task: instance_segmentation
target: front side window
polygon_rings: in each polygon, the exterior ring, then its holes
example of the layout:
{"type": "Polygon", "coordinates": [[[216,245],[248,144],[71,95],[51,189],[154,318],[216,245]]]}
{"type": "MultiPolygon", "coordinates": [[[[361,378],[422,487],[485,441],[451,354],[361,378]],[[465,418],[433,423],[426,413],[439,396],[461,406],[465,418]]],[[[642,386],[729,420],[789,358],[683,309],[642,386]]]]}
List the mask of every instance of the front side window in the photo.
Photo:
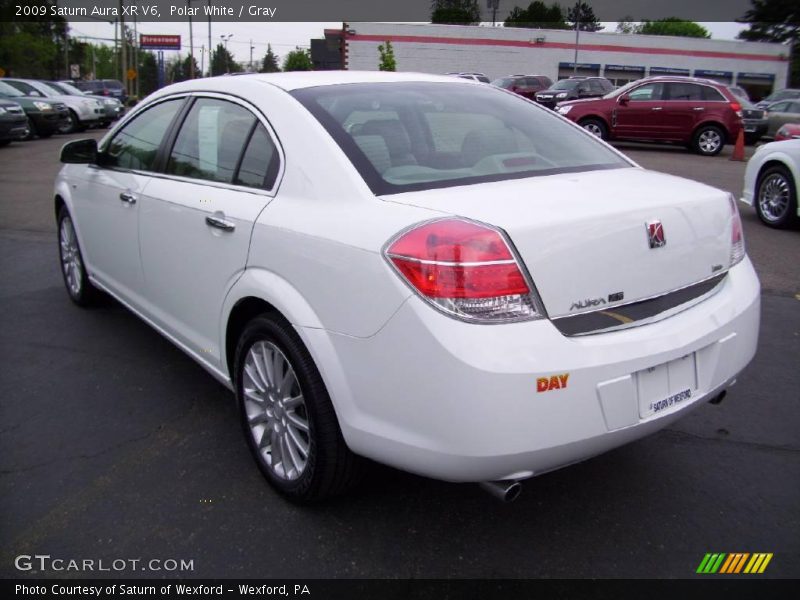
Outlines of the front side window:
{"type": "Polygon", "coordinates": [[[331,85],[295,90],[292,94],[317,118],[343,150],[373,192],[379,195],[567,172],[628,167],[629,163],[594,139],[583,134],[550,112],[514,95],[500,93],[491,87],[467,86],[456,83],[416,83],[396,82],[331,85]]]}
{"type": "Polygon", "coordinates": [[[138,114],[119,131],[111,141],[103,154],[102,162],[103,166],[148,171],[153,169],[159,147],[166,132],[171,122],[179,110],[184,100],[182,98],[164,101],[138,114]]]}
{"type": "Polygon", "coordinates": [[[649,83],[636,88],[629,93],[629,97],[630,101],[656,101],[662,99],[662,93],[663,83],[649,83]]]}
{"type": "Polygon", "coordinates": [[[789,102],[779,102],[768,107],[768,112],[788,112],[789,102]]]}

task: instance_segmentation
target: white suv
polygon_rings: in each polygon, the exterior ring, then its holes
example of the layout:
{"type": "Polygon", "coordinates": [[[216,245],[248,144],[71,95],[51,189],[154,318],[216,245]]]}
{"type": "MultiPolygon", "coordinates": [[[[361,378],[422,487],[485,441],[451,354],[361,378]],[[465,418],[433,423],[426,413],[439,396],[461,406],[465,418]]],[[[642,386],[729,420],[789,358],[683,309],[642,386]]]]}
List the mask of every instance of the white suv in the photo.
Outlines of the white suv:
{"type": "Polygon", "coordinates": [[[63,271],[69,296],[80,305],[88,304],[99,289],[107,291],[167,337],[237,395],[248,442],[263,473],[278,491],[297,501],[312,501],[346,489],[357,477],[363,456],[409,471],[449,481],[502,482],[491,487],[505,496],[518,489],[517,481],[587,458],[658,430],[704,402],[719,397],[754,355],[759,325],[759,283],[745,251],[740,219],[731,194],[698,183],[643,169],[578,126],[510,92],[461,79],[401,73],[314,72],[201,79],[168,86],[145,100],[100,142],[80,140],[66,145],[54,191],[63,271]]]}

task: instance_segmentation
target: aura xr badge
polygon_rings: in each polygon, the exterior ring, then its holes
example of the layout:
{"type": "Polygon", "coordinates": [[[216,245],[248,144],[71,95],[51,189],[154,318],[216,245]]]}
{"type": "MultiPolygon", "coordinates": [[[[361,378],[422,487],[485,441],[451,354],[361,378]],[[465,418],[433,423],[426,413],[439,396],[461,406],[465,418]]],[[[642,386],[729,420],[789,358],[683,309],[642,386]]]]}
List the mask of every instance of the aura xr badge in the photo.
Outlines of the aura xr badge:
{"type": "Polygon", "coordinates": [[[657,220],[646,223],[647,234],[648,234],[649,247],[653,249],[662,247],[666,245],[666,241],[663,227],[660,221],[657,220]]]}

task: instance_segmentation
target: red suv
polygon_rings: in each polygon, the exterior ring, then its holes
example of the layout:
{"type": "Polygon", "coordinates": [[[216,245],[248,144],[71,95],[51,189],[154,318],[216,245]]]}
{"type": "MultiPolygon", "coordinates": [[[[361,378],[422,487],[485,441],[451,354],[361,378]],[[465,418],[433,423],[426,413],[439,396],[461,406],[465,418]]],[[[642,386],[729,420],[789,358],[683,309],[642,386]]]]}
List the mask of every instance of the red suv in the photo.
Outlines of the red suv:
{"type": "Polygon", "coordinates": [[[569,101],[557,104],[557,112],[605,140],[627,140],[681,143],[702,155],[711,156],[718,154],[726,143],[735,142],[742,127],[742,108],[736,97],[722,84],[712,80],[684,77],[650,77],[633,82],[597,99],[569,101]]]}

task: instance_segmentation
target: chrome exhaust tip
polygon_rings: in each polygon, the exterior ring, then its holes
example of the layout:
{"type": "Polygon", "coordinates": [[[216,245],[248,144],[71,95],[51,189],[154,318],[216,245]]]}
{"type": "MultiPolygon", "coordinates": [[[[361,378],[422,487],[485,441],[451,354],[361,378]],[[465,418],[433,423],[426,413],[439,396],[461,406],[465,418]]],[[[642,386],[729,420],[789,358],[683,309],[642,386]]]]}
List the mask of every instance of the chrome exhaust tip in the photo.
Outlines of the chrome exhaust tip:
{"type": "Polygon", "coordinates": [[[503,481],[494,481],[480,482],[479,486],[491,495],[506,503],[512,502],[518,498],[522,490],[522,485],[520,481],[516,480],[507,480],[503,481]]]}

